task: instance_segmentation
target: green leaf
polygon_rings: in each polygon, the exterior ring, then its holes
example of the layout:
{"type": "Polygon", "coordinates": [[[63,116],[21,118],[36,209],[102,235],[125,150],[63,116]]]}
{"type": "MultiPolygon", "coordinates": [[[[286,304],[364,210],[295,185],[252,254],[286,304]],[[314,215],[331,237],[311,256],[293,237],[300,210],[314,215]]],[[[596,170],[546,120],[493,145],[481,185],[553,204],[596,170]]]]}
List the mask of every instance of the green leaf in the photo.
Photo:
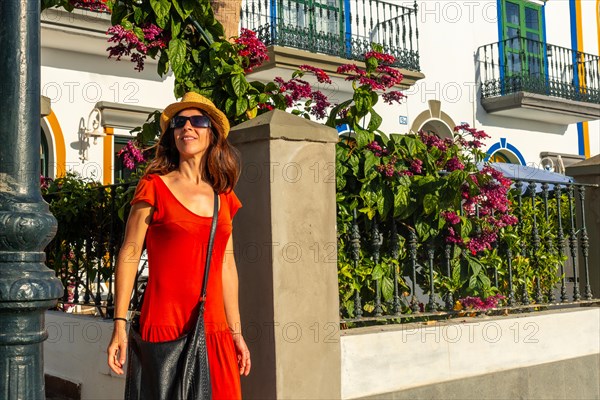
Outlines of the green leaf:
{"type": "Polygon", "coordinates": [[[463,238],[468,237],[472,230],[472,225],[471,221],[464,217],[461,217],[462,222],[461,224],[460,231],[461,235],[463,238]]]}
{"type": "Polygon", "coordinates": [[[469,282],[468,287],[471,289],[473,289],[477,287],[477,276],[475,275],[471,275],[469,278],[469,282]]]}
{"type": "Polygon", "coordinates": [[[372,152],[367,150],[365,153],[364,172],[364,176],[368,176],[374,169],[375,171],[375,166],[379,165],[380,160],[372,152]]]}
{"type": "Polygon", "coordinates": [[[180,77],[183,69],[183,66],[186,61],[186,54],[187,50],[185,42],[181,39],[174,39],[170,41],[168,50],[167,51],[171,67],[176,77],[180,77]]]}
{"type": "Polygon", "coordinates": [[[426,194],[423,200],[423,205],[425,214],[428,215],[433,213],[437,210],[439,201],[439,197],[433,194],[429,193],[427,194],[426,194]]]}
{"type": "Polygon", "coordinates": [[[398,217],[403,210],[405,209],[408,204],[408,200],[409,190],[407,187],[401,186],[395,188],[394,199],[394,217],[398,217]]]}
{"type": "Polygon", "coordinates": [[[130,20],[124,19],[120,22],[120,25],[125,29],[131,31],[133,30],[133,24],[129,21],[130,20]]]}
{"type": "Polygon", "coordinates": [[[164,28],[167,18],[168,18],[171,5],[171,1],[167,0],[150,0],[150,4],[156,16],[156,22],[159,27],[164,28]]]}
{"type": "Polygon", "coordinates": [[[352,101],[352,99],[346,101],[341,103],[333,108],[330,112],[330,114],[326,123],[326,125],[331,127],[336,128],[336,126],[335,122],[340,111],[348,106],[352,101]]]}
{"type": "Polygon", "coordinates": [[[359,173],[360,159],[354,152],[348,159],[348,163],[350,166],[352,170],[352,172],[354,176],[358,176],[359,173]]]}
{"type": "Polygon", "coordinates": [[[253,81],[249,83],[249,85],[256,89],[257,89],[261,96],[265,95],[266,96],[264,93],[266,89],[266,85],[264,83],[257,81],[253,81]]]}
{"type": "Polygon", "coordinates": [[[136,25],[133,29],[133,31],[138,38],[138,39],[143,40],[144,40],[145,35],[142,29],[137,26],[136,25]]]}
{"type": "MultiPolygon", "coordinates": [[[[172,19],[171,22],[171,36],[172,38],[176,38],[179,34],[181,29],[181,25],[180,23],[175,21],[175,19],[172,19]]],[[[194,50],[198,53],[198,49],[193,49],[192,52],[194,52],[194,50]]],[[[196,59],[195,57],[195,60],[197,63],[196,59]]]]}
{"type": "Polygon", "coordinates": [[[356,135],[356,139],[357,145],[359,148],[363,148],[373,141],[373,134],[370,132],[359,128],[355,131],[356,135]]]}
{"type": "Polygon", "coordinates": [[[373,280],[379,280],[385,275],[385,271],[383,263],[379,263],[374,267],[372,272],[371,275],[373,280]]]}
{"type": "Polygon", "coordinates": [[[116,25],[121,24],[122,20],[125,19],[128,13],[127,8],[124,4],[123,4],[119,2],[113,6],[111,14],[111,25],[116,25]]]}
{"type": "Polygon", "coordinates": [[[248,98],[248,109],[252,110],[253,109],[256,107],[257,107],[258,102],[257,100],[257,96],[252,96],[248,98]]]}
{"type": "Polygon", "coordinates": [[[392,208],[394,203],[394,195],[390,189],[387,185],[383,185],[380,196],[378,200],[378,210],[380,215],[382,219],[386,219],[388,214],[392,208]]]}
{"type": "Polygon", "coordinates": [[[278,92],[279,90],[279,89],[276,83],[272,82],[268,82],[266,85],[265,90],[265,92],[278,92]]]}
{"type": "Polygon", "coordinates": [[[366,67],[366,70],[369,72],[374,72],[378,64],[377,58],[371,57],[365,60],[366,67]]]}
{"type": "Polygon", "coordinates": [[[369,111],[372,105],[370,93],[365,90],[356,90],[353,97],[355,104],[356,110],[361,118],[369,111]]]}
{"type": "Polygon", "coordinates": [[[162,50],[160,57],[158,61],[157,72],[161,77],[168,72],[169,67],[169,63],[168,60],[169,60],[167,52],[163,51],[162,50]]]}
{"type": "Polygon", "coordinates": [[[371,116],[367,130],[372,131],[374,131],[378,129],[382,122],[382,117],[377,113],[376,113],[374,109],[371,109],[371,116]]]}
{"type": "Polygon", "coordinates": [[[430,234],[431,228],[429,224],[421,218],[418,218],[416,223],[415,224],[415,229],[420,240],[424,242],[425,241],[430,237],[430,234]]]}
{"type": "Polygon", "coordinates": [[[476,258],[471,256],[467,256],[466,259],[472,271],[472,275],[479,275],[480,273],[484,268],[480,261],[476,258]]]}
{"type": "Polygon", "coordinates": [[[175,0],[173,1],[172,2],[173,6],[181,18],[183,20],[184,20],[191,14],[192,10],[185,10],[182,8],[181,7],[179,3],[179,0],[175,0]]]}
{"type": "Polygon", "coordinates": [[[452,269],[452,279],[455,284],[459,284],[461,280],[461,272],[460,265],[458,262],[452,269]]]}
{"type": "Polygon", "coordinates": [[[248,108],[248,100],[245,98],[238,98],[236,101],[236,116],[239,116],[245,113],[248,108]]]}
{"type": "Polygon", "coordinates": [[[410,157],[414,157],[416,155],[417,149],[416,143],[416,139],[409,137],[405,137],[404,142],[406,146],[406,148],[410,157]]]}
{"type": "Polygon", "coordinates": [[[360,191],[360,196],[363,200],[366,206],[370,208],[374,209],[377,203],[377,194],[375,193],[365,186],[363,186],[360,191]]]}
{"type": "MultiPolygon", "coordinates": [[[[393,146],[393,144],[393,142],[390,142],[390,138],[384,133],[382,132],[378,135],[380,135],[382,142],[385,146],[393,146]]],[[[394,148],[393,147],[389,150],[394,150],[394,148]]]]}
{"type": "Polygon", "coordinates": [[[231,98],[230,97],[226,99],[225,104],[225,111],[228,116],[233,116],[235,111],[235,101],[231,98]]]}
{"type": "Polygon", "coordinates": [[[134,9],[134,20],[136,24],[140,24],[142,21],[143,17],[143,13],[142,8],[138,7],[134,9]]]}
{"type": "Polygon", "coordinates": [[[239,98],[245,96],[246,93],[248,88],[248,84],[245,78],[242,74],[236,74],[231,76],[231,83],[235,96],[239,98]]]}
{"type": "Polygon", "coordinates": [[[384,301],[388,302],[392,300],[394,293],[394,283],[392,279],[387,276],[383,276],[381,283],[381,288],[382,294],[384,301]]]}
{"type": "Polygon", "coordinates": [[[491,281],[489,277],[487,275],[483,274],[479,274],[479,279],[482,285],[485,289],[489,288],[491,285],[491,281]]]}

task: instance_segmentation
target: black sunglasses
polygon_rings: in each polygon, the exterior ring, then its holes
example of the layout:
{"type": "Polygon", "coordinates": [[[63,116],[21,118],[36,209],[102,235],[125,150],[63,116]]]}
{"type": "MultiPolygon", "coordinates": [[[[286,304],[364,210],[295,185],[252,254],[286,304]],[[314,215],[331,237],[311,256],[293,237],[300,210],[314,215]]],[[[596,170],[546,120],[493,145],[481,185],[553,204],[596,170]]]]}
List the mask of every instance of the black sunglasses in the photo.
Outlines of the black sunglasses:
{"type": "Polygon", "coordinates": [[[170,127],[175,129],[184,127],[184,126],[189,119],[192,126],[196,128],[211,128],[211,122],[209,117],[202,115],[198,115],[189,117],[183,116],[176,116],[171,119],[170,123],[170,127]]]}

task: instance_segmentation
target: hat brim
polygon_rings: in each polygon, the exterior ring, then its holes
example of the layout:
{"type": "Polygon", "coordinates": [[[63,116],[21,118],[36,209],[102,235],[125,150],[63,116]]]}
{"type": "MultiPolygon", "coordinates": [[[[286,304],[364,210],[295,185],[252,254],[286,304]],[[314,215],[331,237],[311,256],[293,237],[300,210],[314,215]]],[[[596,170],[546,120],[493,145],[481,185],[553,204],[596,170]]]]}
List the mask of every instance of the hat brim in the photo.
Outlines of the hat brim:
{"type": "Polygon", "coordinates": [[[165,133],[169,126],[170,120],[181,111],[188,109],[199,109],[210,118],[212,126],[219,134],[225,138],[227,138],[230,129],[230,125],[228,120],[224,113],[216,108],[215,106],[206,102],[198,101],[184,101],[186,97],[180,102],[173,103],[166,107],[161,114],[160,121],[161,133],[165,133]]]}

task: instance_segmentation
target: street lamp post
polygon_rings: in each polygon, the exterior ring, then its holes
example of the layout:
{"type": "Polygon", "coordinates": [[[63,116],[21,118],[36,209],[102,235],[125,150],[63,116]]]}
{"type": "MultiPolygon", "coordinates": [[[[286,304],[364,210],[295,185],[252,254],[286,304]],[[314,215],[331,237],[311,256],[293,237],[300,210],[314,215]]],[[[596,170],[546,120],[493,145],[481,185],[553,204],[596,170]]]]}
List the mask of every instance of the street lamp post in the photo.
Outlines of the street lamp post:
{"type": "Polygon", "coordinates": [[[47,336],[44,324],[44,311],[55,304],[62,293],[62,284],[45,265],[44,248],[56,233],[56,222],[42,198],[39,187],[40,165],[40,0],[1,0],[0,13],[3,21],[0,27],[0,399],[44,399],[43,351],[42,344],[47,336]]]}

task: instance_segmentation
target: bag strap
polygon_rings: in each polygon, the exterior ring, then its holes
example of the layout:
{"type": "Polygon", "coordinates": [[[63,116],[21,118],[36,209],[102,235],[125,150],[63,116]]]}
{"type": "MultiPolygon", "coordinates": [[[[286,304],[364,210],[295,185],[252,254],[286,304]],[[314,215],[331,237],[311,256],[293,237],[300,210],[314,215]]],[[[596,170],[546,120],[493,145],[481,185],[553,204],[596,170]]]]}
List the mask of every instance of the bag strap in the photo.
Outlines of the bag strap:
{"type": "Polygon", "coordinates": [[[217,224],[219,209],[219,199],[217,194],[215,190],[214,195],[214,207],[212,221],[207,249],[204,275],[200,297],[199,302],[206,301],[206,295],[208,283],[210,264],[212,253],[217,224]]]}

